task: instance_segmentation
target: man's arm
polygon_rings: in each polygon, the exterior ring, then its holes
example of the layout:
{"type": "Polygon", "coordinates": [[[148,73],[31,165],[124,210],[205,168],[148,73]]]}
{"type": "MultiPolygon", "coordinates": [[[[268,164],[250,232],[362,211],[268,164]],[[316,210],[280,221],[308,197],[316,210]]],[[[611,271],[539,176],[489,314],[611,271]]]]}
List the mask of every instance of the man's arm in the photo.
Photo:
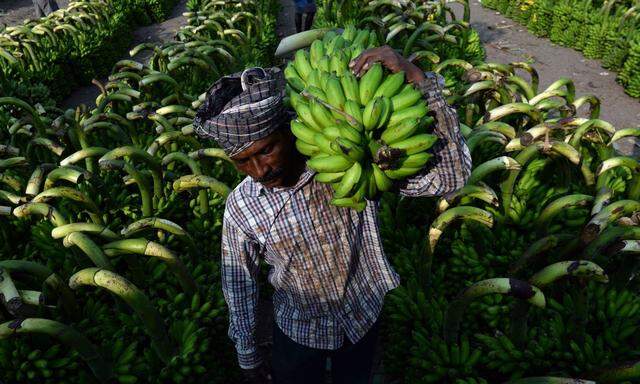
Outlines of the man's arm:
{"type": "Polygon", "coordinates": [[[229,336],[235,344],[239,364],[241,368],[246,370],[255,368],[261,365],[262,361],[256,345],[256,313],[258,298],[258,288],[256,280],[259,266],[257,244],[253,241],[229,218],[225,212],[222,234],[222,287],[225,299],[228,305],[230,317],[229,336]]]}
{"type": "Polygon", "coordinates": [[[443,79],[435,73],[426,73],[424,78],[415,84],[416,88],[421,91],[435,120],[434,134],[439,137],[432,150],[434,157],[420,173],[403,181],[399,190],[400,194],[407,196],[441,196],[461,188],[469,177],[471,170],[471,154],[461,133],[457,113],[452,107],[448,105],[442,94],[443,79]]]}

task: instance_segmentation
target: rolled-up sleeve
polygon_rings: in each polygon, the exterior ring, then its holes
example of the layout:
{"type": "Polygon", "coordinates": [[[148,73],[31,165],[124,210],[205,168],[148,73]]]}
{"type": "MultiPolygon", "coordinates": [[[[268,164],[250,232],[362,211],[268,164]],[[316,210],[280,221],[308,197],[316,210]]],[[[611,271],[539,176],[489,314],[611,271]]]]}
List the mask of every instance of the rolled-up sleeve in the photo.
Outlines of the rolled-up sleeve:
{"type": "Polygon", "coordinates": [[[235,344],[239,364],[241,368],[246,369],[254,368],[260,365],[262,361],[256,345],[256,313],[258,298],[258,288],[256,279],[259,267],[257,243],[249,238],[234,222],[225,211],[222,233],[222,287],[225,299],[229,308],[230,322],[228,335],[235,344]]]}
{"type": "Polygon", "coordinates": [[[448,105],[442,93],[444,81],[440,75],[428,71],[425,75],[425,80],[415,86],[420,90],[428,104],[430,112],[435,120],[434,134],[439,138],[432,150],[434,157],[420,173],[407,179],[399,185],[399,191],[401,195],[413,197],[424,196],[440,196],[456,190],[464,186],[471,172],[471,155],[465,140],[460,130],[459,120],[455,109],[448,105]]]}

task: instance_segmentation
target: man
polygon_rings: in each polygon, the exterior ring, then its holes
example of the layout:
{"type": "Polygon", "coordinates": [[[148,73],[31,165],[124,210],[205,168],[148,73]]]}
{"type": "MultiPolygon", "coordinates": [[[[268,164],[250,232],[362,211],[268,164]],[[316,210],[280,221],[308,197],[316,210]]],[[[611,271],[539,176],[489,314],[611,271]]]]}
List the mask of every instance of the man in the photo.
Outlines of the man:
{"type": "MultiPolygon", "coordinates": [[[[333,193],[331,185],[315,182],[313,171],[305,167],[305,159],[295,148],[282,100],[283,79],[279,69],[253,69],[221,79],[210,89],[207,100],[193,121],[199,136],[214,138],[225,150],[240,170],[248,175],[228,197],[223,222],[222,247],[222,269],[223,289],[230,312],[229,336],[235,342],[239,363],[251,383],[266,382],[267,373],[256,346],[255,334],[258,293],[256,280],[260,257],[271,266],[268,279],[275,289],[273,298],[275,318],[272,359],[272,373],[275,384],[322,383],[327,357],[331,358],[333,384],[364,384],[369,382],[378,329],[378,319],[386,292],[398,286],[399,278],[384,255],[377,223],[377,203],[370,200],[364,212],[332,206],[330,200],[333,193]]],[[[388,46],[365,51],[349,64],[353,72],[360,77],[374,62],[380,62],[393,72],[405,70],[406,78],[422,91],[437,122],[435,132],[439,139],[434,149],[435,160],[419,174],[398,186],[398,191],[405,196],[433,196],[445,194],[463,186],[470,172],[471,164],[469,151],[460,132],[455,111],[447,105],[441,93],[442,84],[434,73],[424,73],[388,46]]]]}
{"type": "Polygon", "coordinates": [[[35,14],[36,18],[40,18],[46,16],[55,11],[59,9],[57,2],[54,0],[33,0],[33,4],[35,9],[35,14]]]}
{"type": "Polygon", "coordinates": [[[315,0],[294,0],[295,8],[295,24],[297,33],[308,30],[311,28],[315,14],[317,9],[316,5],[315,0]],[[302,24],[303,20],[304,15],[304,25],[302,24]]]}

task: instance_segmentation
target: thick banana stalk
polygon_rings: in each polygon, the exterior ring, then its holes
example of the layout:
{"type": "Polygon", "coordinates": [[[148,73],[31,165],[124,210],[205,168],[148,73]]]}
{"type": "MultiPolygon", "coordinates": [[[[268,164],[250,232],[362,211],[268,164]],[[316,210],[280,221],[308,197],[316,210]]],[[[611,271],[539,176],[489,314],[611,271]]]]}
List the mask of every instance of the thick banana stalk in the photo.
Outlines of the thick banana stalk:
{"type": "Polygon", "coordinates": [[[77,351],[80,356],[87,364],[95,376],[100,382],[105,383],[109,382],[113,377],[112,369],[107,359],[100,355],[96,347],[82,334],[71,327],[56,321],[42,318],[27,318],[23,319],[18,319],[0,324],[0,340],[8,338],[18,334],[29,334],[34,333],[41,334],[45,334],[60,340],[64,345],[77,351]]]}
{"type": "Polygon", "coordinates": [[[18,290],[19,294],[24,304],[35,306],[43,306],[45,303],[45,297],[43,293],[39,291],[29,290],[18,290]]]}
{"type": "Polygon", "coordinates": [[[603,208],[594,216],[592,218],[585,227],[581,235],[583,243],[588,243],[594,240],[600,232],[610,224],[622,216],[626,216],[638,211],[640,211],[640,202],[635,200],[620,200],[609,205],[603,208]]]}
{"type": "Polygon", "coordinates": [[[72,223],[57,227],[52,230],[51,235],[54,239],[58,239],[63,238],[68,235],[74,232],[79,232],[88,233],[99,236],[105,239],[110,240],[115,240],[119,238],[119,236],[108,228],[104,226],[92,223],[72,223]]]}
{"type": "Polygon", "coordinates": [[[474,168],[467,182],[468,185],[475,184],[481,181],[489,174],[498,171],[510,170],[511,171],[517,170],[518,171],[522,168],[518,161],[510,157],[506,156],[502,156],[497,158],[487,161],[474,168]]]}
{"type": "Polygon", "coordinates": [[[595,119],[599,118],[601,110],[601,102],[599,98],[593,95],[587,95],[579,98],[575,100],[572,104],[573,108],[577,111],[585,104],[589,104],[590,108],[589,109],[589,115],[591,119],[595,119]]]}
{"type": "Polygon", "coordinates": [[[128,157],[132,160],[136,160],[144,162],[147,165],[151,172],[153,180],[153,185],[154,203],[158,203],[156,200],[163,196],[162,183],[161,166],[160,162],[157,158],[153,157],[143,150],[130,146],[122,146],[124,147],[115,148],[104,155],[98,160],[100,167],[104,163],[124,157],[128,157]]]}
{"type": "Polygon", "coordinates": [[[188,234],[182,227],[175,223],[169,220],[161,218],[155,217],[149,217],[137,221],[122,229],[121,234],[122,236],[127,237],[146,229],[158,229],[174,234],[178,236],[188,236],[188,234]]]}
{"type": "Polygon", "coordinates": [[[530,100],[535,97],[536,93],[535,89],[526,80],[519,76],[511,75],[506,78],[505,81],[508,84],[512,85],[516,88],[520,90],[520,94],[526,98],[526,100],[530,100]]]}
{"type": "Polygon", "coordinates": [[[444,335],[446,340],[452,343],[457,341],[459,326],[466,308],[475,299],[490,294],[500,294],[512,296],[519,299],[528,301],[531,304],[544,309],[546,303],[544,295],[540,289],[526,282],[520,280],[509,278],[493,278],[480,281],[472,285],[459,294],[457,298],[452,302],[446,312],[444,324],[444,335]]]}
{"type": "Polygon", "coordinates": [[[147,149],[147,153],[152,156],[155,156],[158,150],[163,146],[169,143],[177,141],[183,142],[194,148],[199,148],[200,146],[199,142],[194,138],[184,134],[183,130],[178,130],[176,131],[170,131],[160,134],[147,149]]]}
{"type": "Polygon", "coordinates": [[[475,125],[480,125],[488,122],[500,120],[502,118],[516,114],[526,114],[533,123],[538,123],[542,120],[542,116],[540,112],[536,110],[534,106],[524,103],[511,103],[500,106],[489,111],[481,118],[477,121],[475,125]]]}
{"type": "Polygon", "coordinates": [[[615,135],[615,129],[608,123],[598,119],[591,119],[577,127],[571,136],[569,143],[572,146],[577,149],[579,149],[581,145],[581,141],[585,134],[586,134],[590,131],[594,131],[598,129],[604,132],[609,136],[615,135]]]}
{"type": "Polygon", "coordinates": [[[6,159],[0,159],[0,170],[17,167],[23,166],[28,164],[28,160],[24,157],[14,157],[6,159]]]}
{"type": "Polygon", "coordinates": [[[484,124],[479,125],[473,128],[474,131],[479,130],[487,130],[496,132],[500,133],[512,141],[516,137],[516,133],[515,128],[508,124],[503,122],[495,121],[484,124]]]}
{"type": "MultiPolygon", "coordinates": [[[[198,175],[202,174],[199,164],[193,159],[186,154],[182,152],[173,152],[164,156],[162,160],[162,165],[165,167],[173,162],[177,161],[182,163],[188,166],[191,171],[191,174],[198,175]]],[[[209,210],[208,194],[206,190],[202,189],[198,192],[198,199],[200,206],[200,214],[206,214],[209,210]]]]}
{"type": "Polygon", "coordinates": [[[187,155],[192,158],[197,160],[209,157],[212,158],[219,158],[224,160],[230,163],[233,163],[229,157],[226,154],[223,149],[219,148],[203,148],[205,149],[200,149],[196,151],[191,152],[187,155]]]}
{"type": "Polygon", "coordinates": [[[12,209],[11,207],[5,206],[1,206],[0,204],[0,215],[3,216],[7,216],[11,215],[12,209]]]}
{"type": "Polygon", "coordinates": [[[531,244],[518,260],[508,270],[509,275],[517,275],[526,267],[533,262],[544,256],[548,251],[559,245],[572,240],[576,236],[568,234],[554,234],[542,238],[531,244]]]}
{"type": "Polygon", "coordinates": [[[608,144],[608,145],[612,145],[617,141],[623,138],[628,137],[636,137],[640,136],[640,128],[624,128],[626,129],[621,129],[616,131],[611,138],[608,144]]]}
{"type": "Polygon", "coordinates": [[[70,155],[64,159],[60,161],[60,166],[67,166],[75,163],[84,159],[92,158],[96,157],[100,157],[110,151],[106,148],[98,147],[88,147],[80,150],[70,155]]]}
{"type": "Polygon", "coordinates": [[[433,254],[438,241],[446,227],[454,221],[459,219],[476,221],[488,227],[493,227],[493,216],[489,212],[476,207],[464,206],[451,208],[443,212],[434,220],[429,229],[428,235],[429,239],[429,249],[432,255],[433,254]]]}
{"type": "Polygon", "coordinates": [[[47,149],[57,156],[61,156],[65,149],[62,145],[56,143],[50,139],[42,137],[38,137],[31,140],[28,145],[26,152],[28,155],[32,153],[34,146],[41,146],[47,149]]]}
{"type": "Polygon", "coordinates": [[[0,155],[17,156],[18,156],[20,152],[19,148],[14,147],[9,145],[0,144],[0,155]]]}
{"type": "Polygon", "coordinates": [[[594,197],[590,195],[578,194],[571,194],[573,195],[564,196],[557,199],[548,204],[542,211],[536,220],[535,224],[539,230],[544,230],[545,228],[554,217],[565,210],[571,207],[583,207],[588,205],[594,201],[594,197]]]}
{"type": "Polygon", "coordinates": [[[141,208],[143,217],[153,216],[153,200],[151,188],[148,181],[148,177],[143,173],[137,170],[136,167],[129,163],[121,160],[108,160],[100,162],[100,167],[104,169],[119,169],[123,170],[128,174],[138,187],[142,203],[141,208]]]}
{"type": "Polygon", "coordinates": [[[145,326],[146,331],[152,340],[152,344],[159,358],[166,364],[174,354],[174,349],[169,340],[161,317],[144,293],[122,276],[110,271],[97,268],[87,268],[79,271],[70,277],[69,282],[69,286],[74,290],[78,288],[82,285],[89,285],[103,288],[118,296],[128,304],[136,313],[140,318],[145,326]]]}
{"type": "Polygon", "coordinates": [[[473,69],[473,65],[470,63],[464,60],[460,59],[450,59],[443,61],[432,69],[436,73],[440,73],[445,69],[452,66],[453,67],[458,67],[468,71],[472,69],[473,69]]]}
{"type": "Polygon", "coordinates": [[[583,253],[584,259],[592,260],[600,255],[606,255],[617,252],[622,245],[622,240],[640,240],[640,227],[634,226],[611,226],[602,231],[601,234],[584,249],[583,253]]]}
{"type": "Polygon", "coordinates": [[[75,245],[82,250],[97,267],[103,268],[111,270],[113,268],[107,257],[99,246],[86,235],[81,232],[72,232],[63,238],[63,245],[68,248],[75,245]]]}
{"type": "Polygon", "coordinates": [[[623,240],[618,244],[616,248],[619,248],[618,252],[625,253],[636,253],[634,254],[640,253],[640,240],[623,240]]]}
{"type": "Polygon", "coordinates": [[[603,283],[607,283],[609,280],[603,269],[593,262],[585,260],[577,260],[575,261],[563,261],[552,264],[544,268],[530,278],[529,283],[539,288],[542,288],[561,278],[568,276],[576,276],[603,283]]]}
{"type": "Polygon", "coordinates": [[[14,216],[21,218],[36,214],[46,217],[54,226],[59,226],[67,224],[66,218],[54,207],[48,204],[44,203],[34,203],[32,202],[16,207],[13,211],[14,216]]]}
{"type": "Polygon", "coordinates": [[[640,361],[634,361],[618,365],[616,367],[607,369],[599,373],[597,377],[597,383],[607,384],[612,383],[619,383],[624,382],[633,381],[637,380],[640,375],[640,361]]]}
{"type": "Polygon", "coordinates": [[[177,279],[180,283],[186,293],[193,294],[198,290],[195,282],[179,258],[168,249],[160,244],[141,238],[115,241],[102,246],[106,250],[114,250],[109,253],[116,254],[127,254],[131,253],[155,257],[165,262],[170,270],[175,274],[177,279]]]}
{"type": "Polygon", "coordinates": [[[68,287],[64,281],[56,274],[44,265],[29,261],[23,260],[0,260],[0,267],[10,271],[15,271],[24,274],[31,275],[41,281],[43,285],[56,292],[60,300],[62,309],[65,311],[66,315],[71,317],[72,319],[77,320],[81,312],[80,312],[76,301],[72,291],[68,287]]]}
{"type": "Polygon", "coordinates": [[[37,132],[38,136],[45,137],[45,126],[43,122],[40,117],[40,114],[30,105],[22,100],[12,97],[0,97],[0,106],[8,105],[19,108],[23,110],[30,115],[37,132]]]}
{"type": "Polygon", "coordinates": [[[227,185],[210,176],[200,175],[185,175],[174,181],[173,186],[174,190],[179,193],[188,189],[197,188],[207,188],[219,194],[226,199],[231,190],[227,185]]]}
{"type": "Polygon", "coordinates": [[[277,48],[275,54],[276,57],[282,57],[287,54],[308,46],[314,41],[318,39],[322,39],[323,36],[332,29],[328,28],[323,28],[319,29],[316,29],[305,31],[292,35],[286,37],[282,39],[277,48]]]}
{"type": "Polygon", "coordinates": [[[573,103],[575,99],[575,86],[572,79],[568,78],[562,77],[550,85],[543,93],[553,91],[553,90],[565,88],[566,90],[566,96],[564,97],[568,103],[573,103]]]}
{"type": "Polygon", "coordinates": [[[597,176],[601,176],[605,172],[612,169],[619,167],[626,167],[630,169],[633,173],[640,171],[640,162],[632,157],[624,156],[617,156],[619,157],[614,157],[604,160],[598,167],[596,173],[597,176]]]}
{"type": "MultiPolygon", "coordinates": [[[[3,200],[15,205],[17,204],[21,204],[26,202],[26,197],[17,195],[9,191],[0,190],[0,200],[3,200]]],[[[10,211],[9,209],[9,213],[10,215],[10,211]]]]}
{"type": "Polygon", "coordinates": [[[55,169],[48,174],[45,180],[44,189],[46,190],[52,188],[57,180],[65,180],[75,184],[81,183],[86,179],[90,177],[90,174],[85,170],[81,168],[77,167],[66,166],[62,166],[55,169]]]}
{"type": "Polygon", "coordinates": [[[474,130],[467,140],[467,145],[471,153],[473,153],[476,147],[480,146],[482,147],[486,146],[490,142],[498,143],[504,146],[507,144],[508,139],[501,133],[487,130],[474,130]]]}
{"type": "Polygon", "coordinates": [[[466,185],[462,188],[442,197],[438,202],[437,207],[437,212],[441,213],[448,209],[451,205],[459,203],[463,199],[467,200],[473,198],[478,199],[494,206],[499,206],[499,200],[494,190],[481,182],[480,185],[466,185]]]}
{"type": "Polygon", "coordinates": [[[37,195],[32,200],[33,203],[44,202],[52,198],[66,198],[80,203],[90,211],[94,213],[99,213],[99,210],[96,204],[90,198],[80,191],[76,189],[68,187],[56,187],[45,190],[37,195]]]}
{"type": "Polygon", "coordinates": [[[610,201],[614,194],[613,190],[605,187],[601,187],[598,191],[595,197],[593,207],[591,211],[591,215],[594,216],[598,214],[602,209],[610,203],[610,201]]]}
{"type": "Polygon", "coordinates": [[[15,285],[14,284],[10,274],[6,269],[0,268],[0,303],[3,304],[6,309],[11,315],[18,316],[23,315],[24,307],[24,303],[15,285]]]}

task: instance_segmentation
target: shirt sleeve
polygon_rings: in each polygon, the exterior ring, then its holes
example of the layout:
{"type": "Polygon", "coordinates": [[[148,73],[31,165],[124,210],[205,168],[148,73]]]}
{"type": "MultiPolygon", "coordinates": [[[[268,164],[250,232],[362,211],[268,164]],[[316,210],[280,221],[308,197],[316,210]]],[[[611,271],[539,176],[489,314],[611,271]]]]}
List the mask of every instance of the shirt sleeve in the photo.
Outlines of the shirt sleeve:
{"type": "Polygon", "coordinates": [[[442,93],[444,86],[444,79],[439,75],[432,72],[426,72],[424,80],[415,85],[420,90],[428,104],[430,113],[435,119],[434,134],[439,138],[432,149],[434,157],[421,172],[403,181],[399,186],[399,191],[401,195],[413,197],[424,196],[441,196],[461,188],[466,182],[471,172],[471,157],[469,149],[461,132],[457,113],[446,101],[442,93]]]}
{"type": "Polygon", "coordinates": [[[222,287],[225,299],[229,308],[229,314],[230,322],[228,335],[235,344],[239,364],[242,369],[250,369],[259,366],[262,362],[256,343],[256,314],[258,298],[258,288],[256,278],[258,274],[259,264],[257,243],[251,239],[229,218],[226,213],[223,221],[222,238],[222,287]]]}

